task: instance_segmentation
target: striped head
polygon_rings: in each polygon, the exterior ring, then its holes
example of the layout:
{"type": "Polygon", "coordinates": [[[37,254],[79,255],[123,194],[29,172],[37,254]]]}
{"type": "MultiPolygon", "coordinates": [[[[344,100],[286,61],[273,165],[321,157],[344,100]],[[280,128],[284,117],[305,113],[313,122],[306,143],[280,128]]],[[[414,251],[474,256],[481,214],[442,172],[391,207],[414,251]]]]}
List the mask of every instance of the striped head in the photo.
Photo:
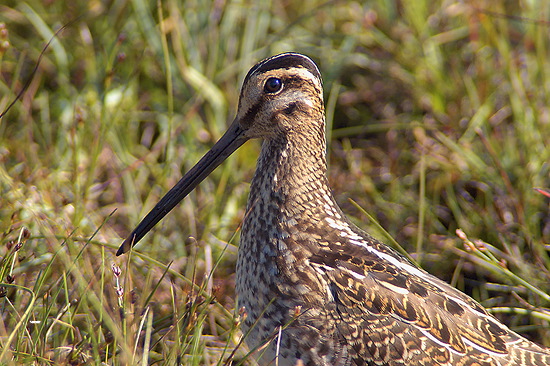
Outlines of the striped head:
{"type": "Polygon", "coordinates": [[[323,124],[323,126],[314,126],[324,130],[324,113],[322,83],[320,72],[314,62],[307,57],[296,53],[283,53],[263,60],[250,69],[244,80],[240,95],[239,105],[236,120],[246,132],[247,138],[261,138],[268,139],[290,133],[304,133],[304,128],[312,124],[323,124]]]}

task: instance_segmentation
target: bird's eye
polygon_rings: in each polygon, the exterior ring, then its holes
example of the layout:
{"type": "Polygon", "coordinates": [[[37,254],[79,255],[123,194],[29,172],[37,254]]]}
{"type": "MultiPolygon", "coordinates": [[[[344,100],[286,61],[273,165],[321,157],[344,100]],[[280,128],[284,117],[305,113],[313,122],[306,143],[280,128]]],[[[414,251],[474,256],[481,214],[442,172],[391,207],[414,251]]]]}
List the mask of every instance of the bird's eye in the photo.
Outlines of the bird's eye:
{"type": "Polygon", "coordinates": [[[275,93],[281,90],[282,86],[282,80],[278,78],[273,77],[268,79],[267,80],[264,86],[264,88],[265,92],[270,93],[275,93]]]}

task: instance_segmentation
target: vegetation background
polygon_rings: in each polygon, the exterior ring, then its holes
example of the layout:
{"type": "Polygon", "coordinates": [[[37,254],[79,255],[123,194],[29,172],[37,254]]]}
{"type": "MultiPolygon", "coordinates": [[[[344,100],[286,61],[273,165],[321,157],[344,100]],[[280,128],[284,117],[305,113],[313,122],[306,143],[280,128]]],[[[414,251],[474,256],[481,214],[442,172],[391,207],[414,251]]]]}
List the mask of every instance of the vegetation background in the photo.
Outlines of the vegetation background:
{"type": "Polygon", "coordinates": [[[318,63],[324,78],[329,140],[330,181],[339,203],[358,225],[391,244],[390,235],[425,269],[473,296],[513,329],[542,344],[550,345],[549,305],[550,181],[550,2],[545,0],[435,1],[356,1],[138,0],[98,1],[4,0],[0,5],[0,112],[22,93],[0,122],[0,313],[0,364],[175,364],[194,365],[253,364],[239,340],[239,309],[235,309],[234,274],[239,228],[260,142],[249,142],[215,172],[128,255],[115,258],[116,247],[161,196],[209,149],[235,114],[240,85],[248,69],[260,59],[287,50],[307,54],[318,63]],[[385,233],[366,215],[367,211],[389,234],[385,233]]]}

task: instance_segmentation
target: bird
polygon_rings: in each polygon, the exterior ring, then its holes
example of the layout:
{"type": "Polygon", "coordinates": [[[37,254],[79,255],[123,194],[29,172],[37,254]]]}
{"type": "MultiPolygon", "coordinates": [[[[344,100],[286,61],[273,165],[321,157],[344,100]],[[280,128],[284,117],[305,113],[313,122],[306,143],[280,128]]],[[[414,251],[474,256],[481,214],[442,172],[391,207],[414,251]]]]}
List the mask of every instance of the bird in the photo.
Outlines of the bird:
{"type": "Polygon", "coordinates": [[[353,224],[340,209],[330,189],[327,174],[325,120],[322,77],[317,65],[308,57],[298,53],[288,52],[269,57],[252,67],[243,80],[236,116],[227,131],[193,168],[164,196],[120,246],[117,255],[125,253],[233,152],[250,139],[263,139],[242,225],[236,268],[236,290],[239,308],[244,309],[242,332],[250,349],[256,350],[259,365],[393,366],[402,365],[537,366],[550,365],[550,349],[537,345],[509,329],[472,298],[416,266],[406,258],[353,224]]]}

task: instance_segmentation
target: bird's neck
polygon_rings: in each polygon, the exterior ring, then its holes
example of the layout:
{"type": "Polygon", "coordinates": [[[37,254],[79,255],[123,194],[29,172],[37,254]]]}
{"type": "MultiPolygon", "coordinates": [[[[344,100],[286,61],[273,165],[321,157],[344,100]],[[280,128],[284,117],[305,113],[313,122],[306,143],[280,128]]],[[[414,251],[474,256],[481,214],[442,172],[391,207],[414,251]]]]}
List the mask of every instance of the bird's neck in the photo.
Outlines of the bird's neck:
{"type": "Polygon", "coordinates": [[[277,216],[277,220],[290,219],[319,221],[328,206],[336,206],[328,188],[326,156],[326,145],[323,127],[306,134],[304,133],[289,134],[279,139],[264,140],[254,177],[251,186],[249,201],[249,208],[257,212],[266,209],[277,216]],[[259,204],[263,207],[255,207],[259,204]]]}

